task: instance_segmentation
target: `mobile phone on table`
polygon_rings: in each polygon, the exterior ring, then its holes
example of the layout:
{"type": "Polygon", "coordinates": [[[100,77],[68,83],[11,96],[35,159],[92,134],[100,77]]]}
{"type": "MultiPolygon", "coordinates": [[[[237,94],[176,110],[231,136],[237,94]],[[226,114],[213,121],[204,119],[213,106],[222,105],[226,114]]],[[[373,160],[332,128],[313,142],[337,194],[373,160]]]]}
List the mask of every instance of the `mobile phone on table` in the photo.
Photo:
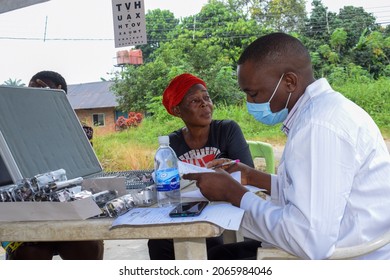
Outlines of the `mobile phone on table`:
{"type": "Polygon", "coordinates": [[[209,202],[207,201],[194,201],[192,202],[183,202],[178,204],[169,214],[170,217],[191,217],[200,215],[203,209],[207,206],[209,202]]]}

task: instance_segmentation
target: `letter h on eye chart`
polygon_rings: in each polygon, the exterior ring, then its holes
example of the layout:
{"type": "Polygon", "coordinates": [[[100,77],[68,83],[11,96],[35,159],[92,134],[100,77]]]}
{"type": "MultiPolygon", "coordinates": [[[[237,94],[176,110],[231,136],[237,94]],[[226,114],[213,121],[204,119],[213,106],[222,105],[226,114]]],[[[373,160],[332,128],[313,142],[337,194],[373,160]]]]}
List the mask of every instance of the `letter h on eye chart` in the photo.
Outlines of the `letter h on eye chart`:
{"type": "Polygon", "coordinates": [[[115,44],[115,48],[138,45],[147,44],[146,28],[145,13],[144,4],[144,0],[112,0],[113,18],[114,30],[115,44]]]}

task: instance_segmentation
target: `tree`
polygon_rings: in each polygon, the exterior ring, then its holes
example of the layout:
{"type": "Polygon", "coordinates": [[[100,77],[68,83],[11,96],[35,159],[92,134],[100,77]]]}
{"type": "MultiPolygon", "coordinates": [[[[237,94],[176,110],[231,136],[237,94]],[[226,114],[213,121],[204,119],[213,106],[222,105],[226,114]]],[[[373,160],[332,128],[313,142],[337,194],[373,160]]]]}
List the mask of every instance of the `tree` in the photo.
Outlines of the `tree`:
{"type": "Polygon", "coordinates": [[[279,31],[288,32],[299,30],[301,30],[304,26],[305,19],[306,17],[305,0],[255,0],[251,1],[241,1],[242,6],[247,8],[251,13],[251,18],[257,21],[260,26],[267,26],[267,28],[279,31]]]}
{"type": "Polygon", "coordinates": [[[314,0],[312,13],[306,22],[306,29],[297,29],[292,33],[290,27],[298,28],[302,18],[307,16],[301,11],[303,0],[209,0],[208,4],[203,7],[199,14],[184,18],[179,21],[173,20],[167,29],[160,29],[166,22],[159,22],[163,18],[167,20],[173,18],[173,14],[168,11],[149,12],[150,20],[155,20],[159,23],[153,25],[149,33],[156,41],[151,40],[145,48],[147,55],[145,64],[137,67],[129,66],[115,76],[113,90],[117,95],[120,106],[123,111],[144,111],[151,110],[157,114],[164,110],[161,105],[161,97],[165,88],[173,77],[185,72],[194,74],[205,80],[211,97],[216,105],[221,104],[233,105],[242,103],[245,99],[237,84],[236,69],[236,62],[245,47],[257,38],[276,29],[287,31],[301,40],[309,48],[316,77],[326,76],[334,81],[343,81],[347,78],[361,75],[369,79],[370,73],[377,77],[383,76],[390,72],[389,61],[390,54],[388,33],[389,29],[376,29],[371,16],[359,8],[347,7],[340,11],[340,15],[329,13],[320,0],[314,0]],[[352,12],[358,13],[357,19],[365,21],[366,29],[357,28],[353,20],[356,15],[352,12]],[[351,45],[357,36],[356,45],[351,45]]]}
{"type": "Polygon", "coordinates": [[[328,8],[324,6],[321,0],[314,0],[311,4],[312,8],[310,16],[306,21],[306,26],[304,32],[305,36],[317,41],[320,40],[319,44],[325,43],[329,38],[331,33],[329,23],[335,17],[335,13],[328,12],[328,8]]]}
{"type": "Polygon", "coordinates": [[[188,72],[198,76],[206,81],[210,95],[215,103],[235,104],[243,101],[243,95],[237,86],[235,64],[243,48],[259,36],[265,32],[258,26],[254,20],[245,20],[243,14],[238,11],[230,11],[228,6],[221,1],[210,1],[201,11],[198,15],[184,18],[175,28],[164,36],[170,41],[159,41],[159,45],[150,54],[146,63],[137,67],[128,67],[122,72],[116,74],[113,90],[117,95],[122,111],[144,111],[151,107],[149,102],[160,102],[157,97],[161,96],[164,89],[173,77],[184,72],[188,72]]]}
{"type": "Polygon", "coordinates": [[[351,52],[351,56],[355,64],[359,65],[370,72],[375,78],[382,76],[387,76],[390,60],[389,56],[390,54],[390,37],[385,37],[381,32],[377,31],[372,32],[368,34],[367,30],[361,34],[358,42],[351,52]]]}
{"type": "Polygon", "coordinates": [[[8,80],[4,81],[3,85],[10,86],[18,87],[22,87],[26,85],[22,82],[22,80],[20,79],[15,79],[13,81],[10,77],[8,80]]]}
{"type": "Polygon", "coordinates": [[[346,48],[351,49],[358,43],[360,35],[366,30],[370,32],[378,30],[379,26],[375,22],[375,18],[372,14],[368,13],[361,7],[346,6],[342,9],[341,9],[335,20],[331,24],[333,30],[337,28],[343,28],[347,32],[348,36],[346,43],[346,48]]]}
{"type": "MultiPolygon", "coordinates": [[[[203,32],[203,38],[213,38],[217,44],[219,40],[225,37],[229,36],[229,34],[224,33],[224,28],[227,24],[232,23],[237,21],[243,17],[238,11],[233,11],[229,10],[228,6],[221,1],[211,0],[208,4],[204,6],[200,12],[196,16],[196,29],[203,32]]],[[[192,26],[189,26],[189,29],[192,29],[192,26]]]]}
{"type": "Polygon", "coordinates": [[[267,26],[268,26],[276,30],[286,32],[286,33],[298,30],[302,30],[306,16],[305,1],[303,0],[270,0],[267,5],[266,12],[264,15],[267,26]]]}
{"type": "Polygon", "coordinates": [[[145,15],[146,25],[147,40],[147,44],[143,45],[136,46],[136,48],[142,50],[143,60],[145,62],[149,62],[151,54],[159,47],[161,43],[170,40],[169,33],[175,29],[179,22],[179,20],[175,18],[173,13],[168,10],[155,9],[150,11],[145,15]]]}
{"type": "Polygon", "coordinates": [[[232,61],[224,53],[220,46],[213,44],[212,40],[208,39],[198,40],[193,41],[187,39],[186,35],[169,42],[161,44],[160,48],[155,51],[153,55],[153,61],[138,67],[130,66],[126,68],[123,72],[117,74],[113,88],[112,88],[118,97],[118,102],[122,110],[127,111],[146,111],[151,101],[161,102],[154,97],[160,97],[171,79],[180,74],[186,72],[196,75],[205,80],[211,97],[214,103],[234,104],[241,103],[243,99],[243,95],[238,88],[235,71],[232,66],[232,61]]]}
{"type": "Polygon", "coordinates": [[[161,95],[163,90],[166,86],[169,72],[169,68],[161,61],[155,61],[137,67],[132,65],[127,66],[121,73],[114,78],[114,83],[111,89],[116,94],[119,107],[122,111],[128,112],[130,111],[145,112],[148,104],[153,96],[161,95]]]}
{"type": "Polygon", "coordinates": [[[346,43],[347,39],[347,32],[342,28],[336,28],[333,32],[330,39],[330,44],[333,49],[340,55],[341,53],[342,47],[344,47],[346,43]]]}
{"type": "Polygon", "coordinates": [[[255,20],[247,18],[243,11],[233,4],[225,4],[224,1],[212,0],[208,4],[203,7],[198,15],[184,19],[180,29],[182,34],[188,31],[188,38],[193,40],[206,39],[210,39],[212,44],[220,46],[225,53],[234,61],[239,57],[242,47],[248,45],[259,36],[265,34],[267,29],[260,26],[255,20]]]}

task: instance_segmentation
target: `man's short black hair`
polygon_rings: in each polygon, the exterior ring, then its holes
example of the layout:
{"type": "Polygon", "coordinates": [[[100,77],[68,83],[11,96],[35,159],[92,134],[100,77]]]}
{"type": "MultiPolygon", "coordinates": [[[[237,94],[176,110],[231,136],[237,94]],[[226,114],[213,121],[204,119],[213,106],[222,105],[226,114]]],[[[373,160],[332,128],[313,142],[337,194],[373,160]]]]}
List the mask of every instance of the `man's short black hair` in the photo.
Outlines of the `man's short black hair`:
{"type": "Polygon", "coordinates": [[[61,89],[65,91],[66,94],[67,92],[67,84],[65,80],[62,75],[54,71],[50,71],[46,70],[45,71],[41,71],[35,74],[31,79],[31,81],[34,81],[38,79],[43,80],[49,80],[53,82],[57,87],[60,85],[61,85],[61,89]]]}
{"type": "Polygon", "coordinates": [[[256,63],[261,63],[267,61],[267,62],[278,63],[282,62],[285,57],[291,56],[304,58],[310,60],[310,55],[306,47],[302,44],[300,40],[290,35],[284,33],[276,32],[261,37],[257,39],[248,46],[243,52],[240,57],[238,61],[238,65],[242,64],[249,60],[253,61],[256,63]]]}

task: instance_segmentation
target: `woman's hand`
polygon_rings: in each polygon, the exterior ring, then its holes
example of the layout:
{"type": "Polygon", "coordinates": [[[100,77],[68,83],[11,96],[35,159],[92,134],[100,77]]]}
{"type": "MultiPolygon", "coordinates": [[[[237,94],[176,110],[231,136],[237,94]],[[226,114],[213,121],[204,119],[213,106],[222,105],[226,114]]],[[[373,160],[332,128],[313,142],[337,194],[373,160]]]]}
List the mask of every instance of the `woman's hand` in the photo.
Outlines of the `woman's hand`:
{"type": "Polygon", "coordinates": [[[231,159],[225,158],[218,158],[211,161],[206,164],[206,167],[210,169],[214,169],[218,167],[218,168],[225,169],[226,169],[230,166],[222,166],[222,165],[232,161],[231,159]]]}

